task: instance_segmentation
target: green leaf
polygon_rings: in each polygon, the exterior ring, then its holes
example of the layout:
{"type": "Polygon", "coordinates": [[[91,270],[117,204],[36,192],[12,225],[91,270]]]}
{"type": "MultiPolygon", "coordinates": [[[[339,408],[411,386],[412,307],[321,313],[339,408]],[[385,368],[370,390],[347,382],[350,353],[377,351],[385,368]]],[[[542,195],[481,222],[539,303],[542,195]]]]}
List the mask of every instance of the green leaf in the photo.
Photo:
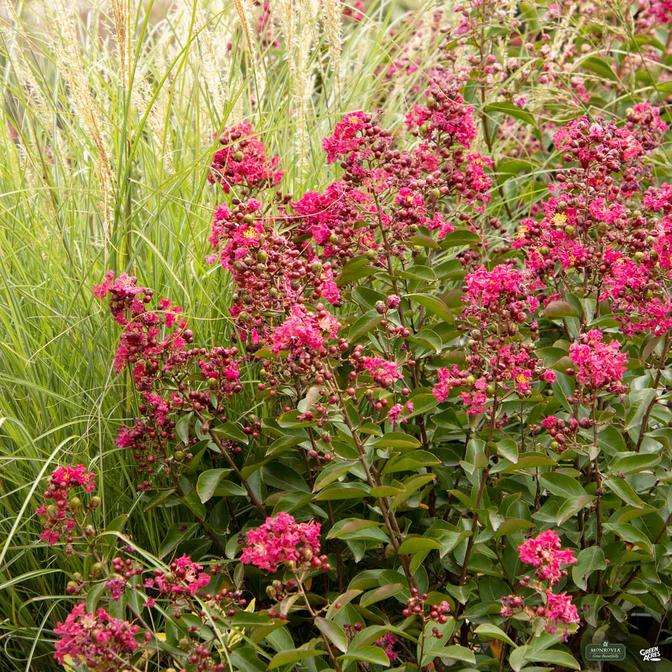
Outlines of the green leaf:
{"type": "Polygon", "coordinates": [[[211,469],[201,473],[198,478],[196,487],[196,491],[201,502],[204,503],[210,500],[214,494],[217,487],[221,479],[231,471],[230,469],[211,469]]]}
{"type": "Polygon", "coordinates": [[[395,507],[408,499],[418,490],[428,483],[435,480],[436,478],[435,474],[431,473],[427,474],[422,474],[410,477],[404,481],[402,491],[394,495],[393,503],[395,507]]]}
{"type": "Polygon", "coordinates": [[[329,464],[320,472],[315,481],[313,488],[314,492],[318,491],[337,480],[342,476],[349,472],[351,468],[359,463],[356,461],[349,461],[345,463],[339,462],[333,462],[329,464]]]}
{"type": "MultiPolygon", "coordinates": [[[[400,628],[389,624],[383,625],[374,625],[368,626],[356,633],[352,639],[350,644],[354,650],[373,644],[384,635],[389,632],[397,635],[402,638],[412,641],[416,641],[412,635],[400,628]]],[[[403,594],[402,598],[407,596],[403,594]]]]}
{"type": "Polygon", "coordinates": [[[521,173],[532,173],[538,166],[531,161],[525,159],[509,158],[504,158],[497,162],[496,168],[496,172],[505,175],[515,175],[521,173]]]}
{"type": "Polygon", "coordinates": [[[229,421],[216,425],[212,430],[215,434],[236,442],[246,445],[248,444],[249,440],[248,436],[244,433],[238,424],[233,422],[229,421]]]}
{"type": "Polygon", "coordinates": [[[578,314],[576,309],[566,301],[562,300],[557,300],[549,302],[542,312],[542,316],[547,319],[557,319],[567,317],[576,317],[578,314]]]}
{"type": "MultiPolygon", "coordinates": [[[[555,461],[551,458],[544,454],[527,452],[523,455],[521,455],[516,463],[508,465],[503,464],[502,473],[513,473],[524,470],[534,468],[551,466],[555,466],[555,461]]],[[[498,469],[492,469],[493,473],[501,470],[498,469]]]]}
{"type": "Polygon", "coordinates": [[[615,494],[626,503],[634,507],[642,508],[646,506],[645,502],[640,498],[630,484],[625,479],[616,477],[612,477],[604,480],[603,483],[606,488],[615,494]]]}
{"type": "Polygon", "coordinates": [[[190,537],[198,528],[198,524],[194,523],[185,528],[181,525],[173,525],[168,532],[159,551],[159,557],[163,558],[171,552],[184,540],[190,537]]]}
{"type": "Polygon", "coordinates": [[[336,538],[338,539],[343,538],[349,534],[368,528],[375,528],[379,527],[380,523],[370,520],[351,518],[347,518],[336,522],[325,537],[328,539],[336,538]]]}
{"type": "Polygon", "coordinates": [[[613,454],[616,452],[626,452],[626,443],[620,431],[611,424],[598,434],[598,441],[603,451],[609,454],[613,454]]]}
{"type": "Polygon", "coordinates": [[[493,639],[506,642],[512,646],[515,646],[515,642],[500,628],[494,624],[486,623],[480,625],[475,629],[475,633],[483,639],[493,639]]]}
{"type": "Polygon", "coordinates": [[[383,474],[395,473],[405,471],[414,471],[424,467],[437,465],[441,463],[438,458],[428,451],[417,450],[405,454],[396,456],[388,460],[383,470],[383,474]]]}
{"type": "Polygon", "coordinates": [[[389,541],[387,535],[379,528],[380,524],[375,521],[351,518],[347,518],[336,522],[327,535],[327,539],[335,538],[345,540],[368,539],[373,539],[383,541],[389,541]]]}
{"type": "Polygon", "coordinates": [[[206,516],[206,511],[204,506],[194,489],[182,498],[182,502],[198,517],[203,518],[206,516]]]}
{"type": "Polygon", "coordinates": [[[514,440],[510,438],[506,438],[496,442],[497,454],[501,456],[513,463],[517,463],[519,457],[518,448],[518,443],[514,440]]]}
{"type": "Polygon", "coordinates": [[[616,459],[609,465],[609,472],[615,474],[624,474],[640,472],[659,463],[661,459],[661,455],[656,453],[633,453],[616,459]]]}
{"type": "Polygon", "coordinates": [[[408,294],[407,298],[425,307],[428,312],[440,318],[446,322],[451,323],[454,321],[454,314],[444,301],[435,296],[428,294],[419,294],[408,294]]]}
{"type": "Polygon", "coordinates": [[[381,647],[372,646],[368,646],[349,650],[342,658],[356,660],[376,665],[389,666],[390,662],[388,657],[381,647]]]}
{"type": "Polygon", "coordinates": [[[181,416],[178,420],[175,425],[175,431],[179,439],[185,444],[189,443],[190,425],[193,415],[192,413],[188,413],[181,416]]]}
{"type": "Polygon", "coordinates": [[[649,406],[658,395],[657,390],[649,388],[635,390],[630,396],[631,406],[626,421],[625,430],[628,431],[635,428],[639,429],[641,425],[644,416],[649,406]]]}
{"type": "Polygon", "coordinates": [[[420,392],[411,396],[409,400],[413,405],[413,411],[406,417],[411,418],[421,414],[425,414],[435,408],[438,404],[437,400],[431,392],[420,392]]]}
{"type": "Polygon", "coordinates": [[[590,504],[594,500],[590,495],[584,494],[584,495],[565,500],[557,510],[555,518],[557,525],[561,525],[572,517],[582,509],[590,504]]]}
{"type": "Polygon", "coordinates": [[[605,79],[616,81],[619,79],[607,62],[603,59],[593,55],[591,55],[584,59],[580,64],[584,68],[592,72],[605,79]]]}
{"type": "Polygon", "coordinates": [[[359,603],[361,607],[367,607],[373,604],[399,594],[403,589],[403,585],[399,583],[385,585],[367,592],[362,596],[359,603]]]}
{"type": "Polygon", "coordinates": [[[542,474],[540,478],[541,484],[550,492],[565,499],[571,499],[586,496],[585,490],[577,480],[565,474],[557,472],[542,474]]]}
{"type": "Polygon", "coordinates": [[[271,625],[274,621],[264,612],[254,612],[240,611],[233,616],[231,620],[232,625],[237,626],[248,626],[271,625]]]}
{"type": "Polygon", "coordinates": [[[312,421],[306,420],[300,420],[299,416],[303,414],[297,410],[291,410],[278,416],[277,421],[278,426],[283,429],[295,429],[309,427],[313,424],[312,421]]]}
{"type": "Polygon", "coordinates": [[[314,497],[314,501],[328,501],[354,499],[362,499],[368,495],[370,491],[370,487],[363,483],[350,482],[346,483],[337,483],[327,487],[314,497]]]}
{"type": "Polygon", "coordinates": [[[407,450],[419,447],[421,444],[419,440],[413,436],[402,432],[388,432],[381,437],[374,439],[370,444],[376,448],[393,448],[407,450]]]}
{"type": "Polygon", "coordinates": [[[406,538],[401,544],[398,550],[399,555],[408,555],[423,551],[440,550],[441,548],[441,543],[434,539],[427,537],[417,536],[413,535],[406,538]]]}
{"type": "Polygon", "coordinates": [[[272,670],[287,665],[299,662],[307,659],[326,655],[326,652],[318,649],[290,649],[292,650],[282,651],[276,654],[270,661],[267,669],[272,670]]]}
{"type": "Polygon", "coordinates": [[[575,670],[581,670],[581,667],[577,660],[569,653],[555,649],[548,649],[546,650],[528,652],[527,657],[530,661],[537,662],[547,663],[575,670]]]}
{"type": "Polygon", "coordinates": [[[449,658],[465,662],[472,665],[476,665],[476,660],[473,651],[461,645],[452,645],[443,648],[438,651],[438,656],[442,658],[449,658]]]}
{"type": "Polygon", "coordinates": [[[502,113],[506,115],[517,119],[531,125],[536,125],[534,117],[529,111],[523,109],[512,103],[506,102],[494,102],[488,104],[483,108],[486,113],[502,113]]]}
{"type": "Polygon", "coordinates": [[[369,309],[374,309],[377,302],[380,301],[384,301],[386,297],[384,294],[366,286],[361,285],[352,290],[352,297],[359,303],[369,309]]]}
{"type": "Polygon", "coordinates": [[[514,672],[520,672],[524,666],[527,660],[527,655],[530,648],[526,645],[513,649],[509,657],[509,663],[511,667],[514,672]]]}
{"type": "Polygon", "coordinates": [[[338,278],[336,283],[340,286],[353,282],[373,274],[376,270],[370,263],[368,258],[362,256],[351,259],[344,265],[338,278]]]}
{"type": "Polygon", "coordinates": [[[347,337],[350,342],[353,343],[375,329],[381,321],[382,317],[376,313],[369,313],[362,316],[353,323],[348,330],[347,337]]]}
{"type": "Polygon", "coordinates": [[[597,546],[591,546],[580,551],[577,557],[577,562],[572,568],[572,578],[575,584],[584,591],[587,590],[587,580],[594,571],[606,569],[607,567],[603,550],[597,546]]]}
{"type": "Polygon", "coordinates": [[[456,228],[455,230],[447,234],[441,241],[441,249],[447,249],[453,247],[458,247],[474,245],[480,243],[480,237],[475,233],[467,229],[460,229],[456,228]]]}
{"type": "Polygon", "coordinates": [[[325,636],[332,643],[342,652],[346,652],[348,645],[347,638],[344,630],[341,625],[318,616],[314,621],[316,626],[325,636]]]}
{"type": "Polygon", "coordinates": [[[604,530],[612,531],[625,541],[635,545],[646,550],[649,555],[653,557],[654,553],[653,545],[649,538],[640,530],[633,525],[628,523],[617,523],[609,522],[604,525],[604,530]]]}
{"type": "Polygon", "coordinates": [[[173,498],[176,492],[176,488],[170,488],[170,489],[159,491],[157,495],[150,500],[143,509],[144,512],[148,512],[154,508],[164,505],[168,506],[168,502],[172,497],[174,502],[176,498],[173,498]]]}
{"type": "Polygon", "coordinates": [[[418,264],[414,264],[406,269],[405,271],[400,272],[400,278],[420,280],[426,282],[432,282],[436,280],[436,275],[432,268],[428,266],[418,264]]]}
{"type": "Polygon", "coordinates": [[[332,619],[348,604],[355,598],[361,594],[363,590],[357,589],[351,589],[341,594],[332,601],[325,615],[328,620],[332,619]]]}

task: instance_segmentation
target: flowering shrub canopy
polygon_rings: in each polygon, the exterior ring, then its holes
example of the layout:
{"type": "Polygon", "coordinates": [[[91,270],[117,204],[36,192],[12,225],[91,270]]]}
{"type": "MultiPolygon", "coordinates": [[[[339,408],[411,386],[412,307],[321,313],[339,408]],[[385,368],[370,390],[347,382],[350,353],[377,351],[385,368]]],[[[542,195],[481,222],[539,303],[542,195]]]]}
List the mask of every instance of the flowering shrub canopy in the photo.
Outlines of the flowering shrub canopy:
{"type": "MultiPolygon", "coordinates": [[[[597,641],[639,642],[629,623],[635,613],[664,625],[670,598],[670,452],[669,365],[672,324],[672,188],[654,170],[668,131],[665,110],[655,102],[618,99],[606,117],[586,108],[592,99],[609,93],[576,73],[568,83],[554,53],[520,90],[503,89],[502,100],[483,107],[484,88],[503,80],[507,58],[480,50],[458,68],[449,47],[476,39],[484,1],[456,9],[460,23],[444,33],[442,63],[416,72],[403,53],[390,68],[414,73],[422,87],[411,89],[402,123],[392,124],[375,111],[353,110],[334,122],[321,144],[332,181],[295,194],[282,178],[288,158],[276,156],[249,120],[221,132],[207,177],[218,198],[210,226],[208,262],[231,287],[231,341],[212,344],[199,337],[197,320],[128,273],[110,271],[93,290],[120,332],[111,367],[131,386],[138,404],[118,429],[115,448],[126,452],[145,511],[178,506],[185,522],[171,530],[156,557],[136,545],[122,523],[102,533],[95,473],[82,465],[56,467],[37,509],[43,541],[73,559],[84,553],[88,559],[66,584],[74,603],[54,629],[57,663],[93,672],[146,669],[215,672],[280,668],[348,672],[393,666],[401,670],[581,669],[585,644],[597,641]],[[526,110],[528,94],[552,81],[578,98],[573,116],[550,123],[526,110]],[[521,191],[513,179],[532,159],[544,165],[521,191]],[[493,138],[517,140],[508,157],[494,156],[493,138]]],[[[672,18],[666,3],[648,2],[632,18],[646,36],[672,18]]],[[[512,54],[522,46],[512,31],[506,40],[512,54]]],[[[271,25],[272,6],[265,3],[264,30],[271,25]]],[[[596,69],[610,66],[591,55],[596,69]]],[[[348,16],[365,10],[355,2],[348,16]]]]}

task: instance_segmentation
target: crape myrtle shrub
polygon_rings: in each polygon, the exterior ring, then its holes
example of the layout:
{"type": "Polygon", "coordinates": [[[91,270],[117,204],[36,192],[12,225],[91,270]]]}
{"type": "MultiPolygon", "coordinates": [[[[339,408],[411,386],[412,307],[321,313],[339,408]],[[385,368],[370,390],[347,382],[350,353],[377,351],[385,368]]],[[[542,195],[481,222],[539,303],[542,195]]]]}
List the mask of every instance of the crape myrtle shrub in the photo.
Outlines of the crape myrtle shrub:
{"type": "MultiPolygon", "coordinates": [[[[670,415],[667,392],[671,321],[672,186],[654,174],[655,157],[665,141],[664,109],[650,101],[621,100],[603,115],[587,106],[593,96],[609,94],[609,84],[565,77],[550,55],[522,93],[490,107],[498,123],[476,113],[474,101],[510,67],[482,50],[458,67],[447,47],[445,64],[422,73],[417,103],[410,102],[403,123],[389,129],[375,112],[352,111],[336,122],[321,146],[336,178],[324,188],[289,194],[283,183],[283,159],[272,154],[247,120],[223,130],[208,176],[221,199],[212,220],[210,258],[233,283],[231,342],[205,346],[178,307],[129,274],[109,272],[93,290],[120,329],[113,367],[138,392],[137,418],[118,429],[117,446],[133,455],[137,485],[147,516],[158,506],[180,507],[184,523],[169,531],[163,549],[141,549],[124,532],[123,517],[107,525],[99,519],[95,474],[83,465],[60,465],[51,475],[38,509],[44,542],[82,565],[66,584],[71,609],[53,628],[56,660],[69,670],[168,670],[188,672],[277,669],[403,670],[579,669],[586,643],[626,642],[631,653],[652,644],[632,623],[637,619],[665,638],[670,579],[670,415]],[[505,178],[527,168],[520,157],[495,165],[491,143],[516,134],[520,144],[547,157],[531,197],[511,211],[505,178]],[[578,97],[572,117],[540,126],[526,109],[528,91],[553,81],[578,97]],[[244,400],[243,413],[231,413],[232,399],[244,400]]],[[[655,3],[637,9],[638,29],[655,46],[655,29],[669,19],[667,4],[655,3]]],[[[475,4],[445,40],[470,43],[483,5],[475,4]]],[[[394,67],[409,69],[402,52],[394,67]]]]}

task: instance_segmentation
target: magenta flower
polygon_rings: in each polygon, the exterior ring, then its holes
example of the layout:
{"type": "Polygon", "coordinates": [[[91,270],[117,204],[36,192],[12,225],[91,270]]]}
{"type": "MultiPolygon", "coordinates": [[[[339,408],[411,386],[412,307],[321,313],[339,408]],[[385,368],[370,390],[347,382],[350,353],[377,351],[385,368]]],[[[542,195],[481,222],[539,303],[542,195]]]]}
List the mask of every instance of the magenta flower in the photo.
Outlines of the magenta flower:
{"type": "Polygon", "coordinates": [[[413,131],[418,131],[423,137],[435,140],[442,139],[448,145],[454,141],[465,147],[469,147],[476,136],[476,129],[473,113],[473,107],[465,102],[461,94],[456,90],[457,80],[450,80],[451,73],[443,70],[435,70],[432,74],[429,86],[425,94],[429,100],[428,105],[415,105],[406,117],[406,126],[413,131]]]}
{"type": "Polygon", "coordinates": [[[40,539],[51,545],[57,544],[63,537],[68,542],[72,541],[73,535],[78,526],[77,514],[83,505],[79,498],[72,495],[72,490],[81,488],[84,493],[91,494],[96,488],[96,477],[94,473],[86,469],[83,465],[79,464],[74,466],[62,466],[55,469],[50,476],[49,485],[45,491],[43,497],[47,502],[38,507],[37,512],[42,521],[43,529],[40,535],[40,539]]]}
{"type": "Polygon", "coordinates": [[[322,246],[321,258],[329,260],[338,267],[353,257],[376,247],[375,232],[368,226],[359,225],[360,220],[371,214],[372,201],[369,196],[341,180],[332,183],[322,193],[309,191],[291,205],[298,216],[300,216],[299,229],[301,233],[310,237],[317,245],[322,246]]]}
{"type": "Polygon", "coordinates": [[[319,289],[321,297],[325,299],[333,305],[339,305],[341,298],[341,294],[335,280],[332,268],[329,264],[325,264],[321,284],[319,289]]]}
{"type": "Polygon", "coordinates": [[[185,554],[170,563],[170,571],[167,573],[157,569],[153,578],[146,579],[144,583],[146,588],[155,588],[161,595],[173,598],[183,595],[194,596],[201,589],[210,583],[210,575],[202,571],[203,565],[193,561],[185,554]]]}
{"type": "Polygon", "coordinates": [[[370,115],[362,111],[356,111],[346,114],[344,118],[335,125],[332,135],[323,140],[323,147],[327,155],[327,159],[328,163],[334,163],[339,157],[356,152],[365,141],[364,131],[371,119],[370,115]]]}
{"type": "Polygon", "coordinates": [[[521,561],[536,568],[536,576],[543,581],[547,581],[551,585],[560,580],[567,573],[563,568],[577,562],[572,549],[562,549],[559,536],[552,530],[545,530],[536,537],[527,539],[518,548],[518,554],[521,561]]]}
{"type": "Polygon", "coordinates": [[[140,648],[136,637],[140,631],[139,627],[126,621],[111,617],[102,607],[93,613],[87,613],[84,603],[78,603],[71,611],[65,621],[57,624],[54,631],[58,638],[55,648],[55,658],[62,666],[69,662],[78,666],[84,666],[92,672],[114,672],[123,668],[124,664],[130,665],[131,657],[140,648]]]}
{"type": "Polygon", "coordinates": [[[546,630],[552,633],[554,627],[558,624],[568,624],[579,623],[580,620],[576,606],[572,603],[572,597],[565,592],[556,594],[547,590],[546,597],[546,605],[544,617],[549,621],[546,630]]]}
{"type": "Polygon", "coordinates": [[[460,370],[455,364],[448,368],[442,368],[438,370],[437,375],[438,379],[432,390],[433,395],[439,403],[446,401],[454,388],[462,385],[469,375],[467,371],[460,370]]]}
{"type": "Polygon", "coordinates": [[[620,352],[620,345],[617,341],[605,342],[603,332],[594,329],[582,335],[579,342],[571,345],[569,351],[569,356],[576,368],[576,378],[578,382],[594,389],[610,388],[617,392],[620,382],[627,368],[627,354],[620,352]]]}
{"type": "Polygon", "coordinates": [[[518,595],[509,595],[500,599],[501,608],[500,613],[504,618],[509,618],[519,613],[525,613],[530,619],[540,619],[544,629],[551,634],[559,632],[566,638],[571,628],[580,622],[580,620],[576,606],[572,603],[572,597],[565,592],[556,594],[548,590],[539,593],[544,603],[538,606],[526,606],[522,597],[518,595]]]}
{"type": "Polygon", "coordinates": [[[532,295],[528,275],[524,270],[517,269],[511,264],[501,264],[488,271],[483,265],[465,277],[465,313],[469,315],[483,315],[493,310],[500,312],[504,310],[511,314],[512,319],[521,322],[526,318],[526,311],[534,311],[538,306],[538,300],[532,295]]]}
{"type": "Polygon", "coordinates": [[[249,189],[259,189],[276,185],[281,180],[283,173],[278,168],[279,156],[267,157],[264,145],[255,134],[249,122],[243,122],[224,131],[219,140],[224,147],[216,152],[213,158],[209,179],[210,183],[219,183],[226,194],[235,186],[239,186],[249,189]]]}
{"type": "Polygon", "coordinates": [[[337,319],[324,311],[320,314],[311,313],[298,304],[292,307],[290,314],[281,325],[275,328],[270,337],[271,349],[276,353],[285,350],[292,350],[294,355],[298,351],[312,351],[319,353],[324,352],[325,339],[334,338],[340,327],[337,319]]]}
{"type": "Polygon", "coordinates": [[[398,366],[395,362],[389,361],[379,357],[366,356],[361,359],[361,365],[364,370],[369,373],[375,382],[383,387],[390,387],[393,383],[402,378],[402,374],[398,366]]]}
{"type": "Polygon", "coordinates": [[[303,565],[315,567],[323,566],[326,561],[325,556],[320,556],[320,536],[321,524],[315,521],[299,523],[289,514],[282,512],[273,517],[268,517],[262,525],[247,532],[246,537],[246,545],[243,549],[241,559],[242,563],[252,565],[269,572],[275,572],[281,565],[291,563],[295,565],[303,565]]]}

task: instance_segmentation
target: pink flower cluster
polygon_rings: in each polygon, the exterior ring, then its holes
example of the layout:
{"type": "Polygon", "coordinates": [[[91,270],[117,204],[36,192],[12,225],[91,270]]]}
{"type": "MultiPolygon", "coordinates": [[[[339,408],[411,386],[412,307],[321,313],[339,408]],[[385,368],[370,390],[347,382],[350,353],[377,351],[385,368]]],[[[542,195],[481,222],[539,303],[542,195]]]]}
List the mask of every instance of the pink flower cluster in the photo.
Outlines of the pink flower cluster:
{"type": "Polygon", "coordinates": [[[282,565],[287,565],[294,569],[300,566],[328,569],[327,556],[321,555],[320,538],[321,524],[314,521],[299,523],[289,514],[282,512],[273,517],[268,517],[262,525],[246,532],[246,544],[242,551],[241,560],[244,564],[249,564],[269,572],[275,572],[282,565]]]}
{"type": "MultiPolygon", "coordinates": [[[[237,183],[246,189],[241,198],[232,197],[215,211],[210,238],[216,260],[231,273],[235,290],[230,314],[250,350],[270,351],[278,357],[264,363],[260,388],[272,395],[291,378],[317,382],[327,380],[330,374],[325,359],[339,357],[343,344],[334,342],[338,321],[323,308],[320,301],[341,305],[341,283],[338,275],[346,263],[361,254],[377,267],[388,267],[394,257],[408,254],[408,242],[421,230],[442,237],[454,229],[443,213],[446,198],[458,197],[469,203],[486,204],[491,181],[487,174],[493,163],[482,155],[464,153],[476,136],[472,109],[457,90],[459,82],[446,70],[433,71],[426,94],[426,105],[415,108],[409,118],[409,133],[421,141],[409,150],[401,148],[400,138],[379,124],[376,115],[361,110],[347,113],[323,142],[328,163],[339,163],[344,175],[321,192],[311,191],[294,200],[271,191],[278,162],[270,158],[248,124],[230,129],[223,134],[227,147],[217,153],[213,180],[217,181],[227,172],[226,185],[237,183]]],[[[387,388],[401,377],[396,365],[373,366],[378,357],[372,354],[369,371],[377,384],[387,388]]],[[[410,334],[406,327],[385,323],[391,334],[405,338],[410,334]]],[[[466,224],[470,219],[465,208],[460,220],[466,224]]]]}
{"type": "MultiPolygon", "coordinates": [[[[149,288],[138,286],[136,278],[123,274],[117,277],[110,271],[102,283],[94,288],[94,294],[101,300],[109,297],[110,309],[115,319],[123,328],[114,361],[117,372],[127,367],[131,371],[134,383],[143,400],[140,406],[141,417],[130,426],[122,427],[117,437],[117,447],[131,449],[140,467],[149,476],[161,473],[166,474],[178,464],[169,455],[169,445],[175,436],[175,416],[181,412],[223,409],[222,399],[241,391],[237,348],[217,347],[211,349],[188,347],[194,339],[180,308],[161,298],[152,308],[153,293],[149,288]]],[[[150,487],[149,481],[145,481],[138,487],[144,491],[150,487]]]]}
{"type": "Polygon", "coordinates": [[[154,577],[146,579],[144,583],[146,588],[155,589],[161,596],[175,598],[182,596],[194,596],[200,590],[210,583],[211,577],[203,571],[203,565],[193,561],[185,554],[171,562],[168,573],[156,569],[154,577]]]}
{"type": "Polygon", "coordinates": [[[639,137],[627,127],[620,127],[613,123],[582,117],[571,122],[557,131],[553,139],[556,146],[560,151],[565,153],[566,160],[577,160],[584,169],[590,169],[590,174],[593,181],[599,177],[622,169],[624,165],[641,156],[645,150],[639,137]]]}
{"type": "Polygon", "coordinates": [[[588,418],[577,419],[576,417],[571,417],[567,420],[558,417],[554,415],[550,415],[543,418],[538,427],[536,425],[531,428],[534,433],[540,430],[546,430],[552,439],[551,448],[560,452],[564,451],[568,446],[567,444],[575,438],[580,428],[586,429],[592,427],[592,421],[588,418]]]}
{"type": "Polygon", "coordinates": [[[233,207],[220,206],[215,213],[210,240],[216,252],[210,259],[217,260],[231,273],[235,288],[234,300],[230,313],[245,338],[256,345],[266,340],[270,332],[270,325],[277,317],[286,315],[296,306],[302,308],[312,299],[322,296],[331,302],[338,303],[340,296],[334,281],[331,265],[320,263],[309,246],[277,231],[272,220],[263,216],[260,202],[254,198],[244,202],[233,198],[233,207]]]}
{"type": "Polygon", "coordinates": [[[621,381],[627,368],[627,355],[620,351],[620,345],[617,341],[605,342],[603,332],[594,329],[582,335],[579,342],[571,344],[568,355],[575,366],[575,375],[578,382],[594,390],[606,388],[615,392],[620,392],[623,388],[621,381]]]}
{"type": "MultiPolygon", "coordinates": [[[[518,548],[518,554],[521,561],[536,568],[535,573],[538,579],[547,585],[531,584],[543,603],[536,607],[526,606],[523,598],[519,595],[509,595],[501,599],[501,615],[508,618],[519,612],[524,612],[531,618],[541,619],[545,631],[554,634],[559,631],[566,637],[570,629],[580,622],[579,615],[570,595],[566,593],[553,593],[552,588],[567,572],[564,568],[577,562],[572,549],[562,549],[559,536],[552,530],[546,530],[535,537],[527,539],[518,548]]],[[[529,580],[521,580],[521,585],[529,585],[529,580]]]]}
{"type": "Polygon", "coordinates": [[[322,146],[327,156],[328,163],[333,163],[338,159],[356,154],[367,143],[367,131],[371,126],[371,116],[363,111],[355,111],[349,113],[335,125],[331,135],[323,140],[322,146]]]}
{"type": "Polygon", "coordinates": [[[283,350],[288,350],[294,359],[301,353],[309,355],[313,353],[322,354],[325,349],[325,340],[336,338],[340,325],[336,318],[323,308],[317,313],[310,313],[298,303],[291,308],[290,314],[283,323],[274,329],[270,337],[271,348],[273,352],[277,353],[283,350]]]}
{"type": "Polygon", "coordinates": [[[123,558],[119,556],[115,556],[112,560],[111,565],[114,575],[106,581],[105,586],[113,601],[118,601],[123,595],[130,580],[134,577],[142,574],[142,569],[129,558],[123,558]]]}
{"type": "Polygon", "coordinates": [[[638,4],[640,11],[637,16],[637,24],[640,30],[645,29],[657,28],[659,26],[665,26],[672,23],[672,0],[639,0],[638,4]]]}
{"type": "Polygon", "coordinates": [[[446,401],[455,387],[463,387],[460,397],[470,415],[485,413],[488,403],[496,398],[500,400],[513,393],[522,396],[530,395],[534,382],[551,383],[555,381],[555,373],[545,368],[535,355],[533,343],[537,335],[538,325],[532,314],[539,308],[539,301],[535,294],[537,284],[527,271],[516,268],[512,263],[497,265],[490,270],[481,265],[465,276],[464,308],[461,315],[462,327],[468,331],[466,367],[462,369],[455,365],[439,369],[433,393],[438,402],[446,401]],[[526,331],[529,330],[529,338],[522,338],[526,331]]]}
{"type": "Polygon", "coordinates": [[[91,672],[112,672],[122,669],[124,665],[132,665],[131,659],[140,646],[136,638],[141,629],[134,624],[113,617],[101,608],[92,613],[87,612],[84,603],[78,603],[71,611],[65,621],[57,624],[54,631],[58,638],[55,648],[55,658],[61,665],[72,664],[85,667],[91,672]]]}
{"type": "Polygon", "coordinates": [[[467,316],[479,318],[496,313],[500,314],[505,312],[507,317],[517,322],[522,322],[526,319],[528,312],[533,312],[539,307],[539,301],[533,294],[533,287],[530,281],[529,274],[507,263],[496,266],[491,270],[487,270],[483,265],[479,267],[465,277],[465,286],[464,301],[466,305],[465,312],[467,316]]]}
{"type": "Polygon", "coordinates": [[[84,493],[90,494],[96,489],[96,475],[80,464],[75,466],[62,466],[55,469],[50,476],[49,485],[42,496],[48,501],[37,508],[37,514],[42,519],[43,530],[39,538],[52,546],[64,538],[69,544],[72,540],[73,534],[79,525],[78,516],[83,511],[83,503],[78,496],[72,494],[73,489],[81,488],[84,493]]]}
{"type": "Polygon", "coordinates": [[[405,412],[409,414],[413,413],[414,409],[414,403],[408,400],[405,404],[398,403],[393,405],[390,409],[387,416],[388,421],[393,425],[401,424],[405,423],[408,418],[403,417],[405,412]]]}
{"type": "Polygon", "coordinates": [[[178,357],[192,339],[192,334],[186,327],[186,321],[181,315],[182,310],[165,299],[159,301],[156,310],[148,310],[147,305],[153,300],[153,293],[149,288],[137,286],[137,278],[123,274],[117,277],[110,270],[102,283],[93,288],[94,295],[101,300],[109,296],[110,309],[115,319],[123,328],[122,335],[114,358],[114,368],[118,373],[126,366],[131,367],[135,384],[142,390],[150,390],[160,364],[170,367],[170,359],[178,357]]]}
{"type": "Polygon", "coordinates": [[[363,370],[367,372],[376,383],[382,387],[386,388],[391,387],[394,383],[402,378],[402,373],[396,363],[391,361],[386,360],[380,357],[364,356],[359,362],[363,370]]]}
{"type": "Polygon", "coordinates": [[[651,212],[663,214],[659,221],[642,210],[640,200],[644,185],[651,175],[651,169],[644,160],[646,154],[659,146],[668,126],[661,118],[659,109],[647,103],[639,103],[628,109],[626,123],[622,125],[597,119],[580,118],[559,129],[553,137],[567,164],[578,163],[558,173],[549,188],[551,195],[541,206],[535,206],[532,211],[543,216],[539,219],[524,219],[512,247],[525,250],[527,268],[544,282],[555,287],[571,287],[582,284],[582,293],[609,302],[626,335],[645,332],[660,336],[672,328],[672,300],[669,289],[669,255],[672,227],[667,217],[668,189],[649,189],[643,196],[643,205],[651,212]]]}
{"type": "Polygon", "coordinates": [[[430,83],[426,93],[427,101],[425,105],[414,105],[406,117],[406,124],[408,128],[417,132],[427,139],[431,139],[436,142],[444,142],[449,145],[455,141],[467,149],[476,137],[476,128],[473,116],[473,107],[465,102],[462,96],[455,88],[454,83],[449,80],[443,71],[430,72],[430,83]]]}
{"type": "Polygon", "coordinates": [[[219,184],[226,194],[237,186],[247,190],[251,190],[274,185],[278,183],[282,177],[282,171],[278,170],[279,156],[267,157],[264,144],[258,139],[249,122],[243,122],[228,129],[220,136],[219,141],[224,147],[214,154],[209,177],[210,182],[219,184]]]}
{"type": "Polygon", "coordinates": [[[573,624],[578,624],[580,620],[576,606],[573,604],[571,596],[564,592],[555,594],[547,590],[546,595],[546,604],[543,613],[537,612],[537,615],[542,616],[546,621],[546,630],[553,634],[564,625],[573,624]]]}
{"type": "MultiPolygon", "coordinates": [[[[471,381],[469,372],[460,369],[455,365],[450,366],[452,367],[439,369],[437,373],[437,381],[432,390],[433,395],[439,403],[447,401],[453,389],[468,383],[475,385],[475,379],[471,381]]],[[[484,404],[487,397],[484,395],[482,400],[484,404]]]]}
{"type": "Polygon", "coordinates": [[[566,638],[571,627],[581,623],[577,608],[573,603],[571,596],[566,593],[554,593],[549,590],[541,591],[542,604],[538,606],[526,606],[522,597],[518,595],[509,595],[501,599],[501,607],[500,614],[506,618],[509,618],[520,612],[525,612],[529,618],[541,620],[547,633],[554,634],[559,632],[566,638]]]}
{"type": "Polygon", "coordinates": [[[332,183],[322,192],[309,191],[292,204],[293,210],[299,217],[299,230],[301,234],[308,236],[318,245],[322,247],[321,258],[331,261],[337,269],[355,256],[378,248],[375,234],[370,227],[362,225],[362,221],[371,217],[373,213],[373,205],[371,197],[341,179],[332,183]]]}
{"type": "Polygon", "coordinates": [[[387,632],[380,638],[375,641],[375,645],[383,649],[390,663],[395,663],[399,658],[399,654],[397,650],[398,639],[394,634],[387,632]]]}
{"type": "Polygon", "coordinates": [[[643,203],[648,212],[656,214],[652,217],[644,217],[641,213],[637,220],[637,238],[624,251],[612,250],[604,257],[609,266],[604,280],[601,299],[611,301],[614,309],[620,313],[622,330],[625,334],[650,333],[656,336],[665,335],[672,327],[672,298],[669,281],[672,268],[672,186],[665,183],[657,187],[650,187],[644,195],[643,203]]]}
{"type": "Polygon", "coordinates": [[[566,574],[564,567],[577,563],[572,549],[562,549],[559,536],[552,530],[545,530],[535,537],[527,539],[518,548],[518,554],[521,561],[536,568],[535,574],[541,581],[546,581],[551,585],[557,582],[566,574]]]}

